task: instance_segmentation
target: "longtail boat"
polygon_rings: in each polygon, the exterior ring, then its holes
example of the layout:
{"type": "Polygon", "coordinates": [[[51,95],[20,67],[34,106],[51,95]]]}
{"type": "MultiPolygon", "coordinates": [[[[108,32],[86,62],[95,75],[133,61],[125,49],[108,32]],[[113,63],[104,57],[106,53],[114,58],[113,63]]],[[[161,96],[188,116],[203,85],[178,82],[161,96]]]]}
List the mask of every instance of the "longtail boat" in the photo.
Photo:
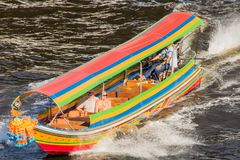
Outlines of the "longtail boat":
{"type": "Polygon", "coordinates": [[[13,117],[9,125],[9,130],[8,134],[10,139],[15,142],[17,146],[21,147],[34,140],[43,150],[49,154],[67,154],[72,152],[91,149],[102,139],[122,128],[127,128],[137,125],[142,121],[159,114],[165,108],[180,98],[198,87],[201,82],[203,72],[200,65],[196,63],[193,56],[174,71],[165,71],[163,77],[157,81],[148,80],[144,81],[136,76],[143,74],[148,66],[148,60],[158,53],[160,50],[177,41],[181,41],[199,28],[203,21],[191,13],[183,12],[173,12],[162,19],[132,39],[124,43],[79,67],[60,76],[46,84],[25,92],[16,98],[12,104],[12,108],[11,113],[13,117]],[[89,91],[93,91],[97,97],[101,94],[104,89],[107,93],[112,105],[110,109],[104,110],[100,112],[89,114],[84,116],[76,109],[76,105],[84,99],[89,91]],[[23,115],[20,113],[22,100],[31,95],[33,93],[38,93],[47,97],[55,104],[38,113],[37,119],[32,119],[23,115]]]}

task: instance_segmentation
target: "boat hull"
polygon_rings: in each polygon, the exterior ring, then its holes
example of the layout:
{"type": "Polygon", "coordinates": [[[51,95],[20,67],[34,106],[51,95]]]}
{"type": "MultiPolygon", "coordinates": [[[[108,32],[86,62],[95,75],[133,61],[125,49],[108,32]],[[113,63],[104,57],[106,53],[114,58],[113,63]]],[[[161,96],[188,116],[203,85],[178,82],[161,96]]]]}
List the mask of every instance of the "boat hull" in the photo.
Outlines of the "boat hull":
{"type": "Polygon", "coordinates": [[[72,145],[68,146],[64,145],[60,145],[46,144],[38,143],[39,146],[46,152],[51,155],[62,155],[67,154],[78,151],[82,151],[91,149],[94,145],[95,144],[89,145],[72,145]]]}
{"type": "MultiPolygon", "coordinates": [[[[200,66],[194,66],[193,61],[190,67],[189,65],[189,69],[190,68],[194,67],[191,74],[184,79],[179,86],[177,83],[175,88],[169,90],[164,98],[157,100],[155,104],[150,103],[145,106],[145,108],[149,108],[137,116],[119,124],[119,123],[109,129],[101,130],[93,128],[91,133],[86,132],[86,134],[79,131],[65,131],[56,129],[52,129],[44,126],[37,127],[34,131],[34,135],[36,139],[36,143],[46,152],[49,154],[67,154],[72,152],[88,150],[92,148],[102,139],[110,135],[119,129],[126,130],[138,124],[141,120],[146,119],[158,114],[162,110],[183,96],[189,93],[195,89],[200,85],[202,77],[202,70],[200,66]]],[[[174,83],[175,81],[171,82],[174,83]]]]}

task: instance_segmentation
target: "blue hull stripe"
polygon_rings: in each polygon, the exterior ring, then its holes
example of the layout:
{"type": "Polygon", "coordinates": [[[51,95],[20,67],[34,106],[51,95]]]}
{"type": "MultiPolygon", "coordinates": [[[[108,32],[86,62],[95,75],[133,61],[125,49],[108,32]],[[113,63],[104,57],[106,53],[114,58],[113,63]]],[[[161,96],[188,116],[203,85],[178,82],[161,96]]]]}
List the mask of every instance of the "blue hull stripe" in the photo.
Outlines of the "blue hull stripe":
{"type": "Polygon", "coordinates": [[[152,96],[146,99],[134,106],[128,110],[122,113],[110,118],[102,120],[102,121],[97,122],[93,124],[91,124],[90,128],[94,128],[107,124],[129,115],[134,112],[143,107],[144,107],[151,102],[157,99],[168,92],[170,90],[186,79],[189,76],[196,70],[196,67],[194,66],[190,69],[178,79],[169,85],[152,96]]]}

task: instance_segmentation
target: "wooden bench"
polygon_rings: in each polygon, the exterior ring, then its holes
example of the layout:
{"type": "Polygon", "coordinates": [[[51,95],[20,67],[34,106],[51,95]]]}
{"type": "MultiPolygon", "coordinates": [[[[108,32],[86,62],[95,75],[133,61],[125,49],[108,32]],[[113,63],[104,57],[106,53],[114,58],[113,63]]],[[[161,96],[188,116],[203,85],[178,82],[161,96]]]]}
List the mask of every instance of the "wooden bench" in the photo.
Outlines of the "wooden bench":
{"type": "MultiPolygon", "coordinates": [[[[141,86],[140,85],[140,81],[138,80],[129,80],[126,82],[126,86],[129,87],[141,86]]],[[[142,84],[142,86],[147,85],[155,85],[153,84],[152,84],[152,80],[146,80],[141,82],[142,84]]]]}
{"type": "Polygon", "coordinates": [[[83,121],[76,121],[62,118],[57,118],[52,122],[51,127],[62,129],[74,129],[78,130],[79,129],[86,128],[86,126],[82,125],[87,122],[83,121]],[[68,124],[68,123],[72,126],[70,127],[68,124]],[[67,123],[66,120],[69,122],[67,123]]]}
{"type": "Polygon", "coordinates": [[[133,90],[132,92],[126,91],[122,90],[124,91],[117,92],[116,96],[117,94],[117,98],[125,98],[130,99],[138,95],[139,95],[139,90],[133,90]]]}
{"type": "MultiPolygon", "coordinates": [[[[132,81],[136,84],[135,85],[125,86],[120,86],[113,90],[108,93],[109,98],[110,97],[125,98],[132,98],[136,96],[140,93],[140,90],[139,81],[135,80],[136,81],[132,81]],[[138,83],[135,83],[136,82],[138,83]]],[[[142,90],[143,92],[153,87],[154,86],[156,85],[151,83],[149,83],[148,81],[144,83],[142,83],[142,90]]]]}
{"type": "Polygon", "coordinates": [[[107,93],[108,97],[116,97],[116,91],[114,90],[112,91],[111,91],[107,93]]]}
{"type": "Polygon", "coordinates": [[[67,115],[67,117],[80,117],[81,115],[79,111],[80,110],[75,109],[73,110],[71,110],[67,115]]]}
{"type": "Polygon", "coordinates": [[[126,86],[131,87],[137,86],[137,82],[138,84],[139,80],[129,80],[126,82],[126,86]]]}
{"type": "Polygon", "coordinates": [[[112,107],[114,107],[118,105],[127,101],[129,99],[127,98],[109,98],[109,99],[111,102],[112,107]]]}

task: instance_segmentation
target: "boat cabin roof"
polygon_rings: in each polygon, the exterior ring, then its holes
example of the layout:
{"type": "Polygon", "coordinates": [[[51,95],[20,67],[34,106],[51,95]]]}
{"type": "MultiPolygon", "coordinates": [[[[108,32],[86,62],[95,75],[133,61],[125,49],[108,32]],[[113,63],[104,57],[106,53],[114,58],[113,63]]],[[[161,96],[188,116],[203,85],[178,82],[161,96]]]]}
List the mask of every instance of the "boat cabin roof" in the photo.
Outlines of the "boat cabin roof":
{"type": "Polygon", "coordinates": [[[172,43],[178,40],[187,35],[201,25],[202,20],[190,13],[182,12],[173,12],[160,20],[143,32],[132,39],[98,57],[83,65],[60,76],[48,83],[44,85],[29,91],[25,92],[23,97],[35,92],[43,94],[49,97],[60,107],[62,107],[72,102],[90,90],[109,79],[118,74],[147,57],[148,57],[172,43]]]}

